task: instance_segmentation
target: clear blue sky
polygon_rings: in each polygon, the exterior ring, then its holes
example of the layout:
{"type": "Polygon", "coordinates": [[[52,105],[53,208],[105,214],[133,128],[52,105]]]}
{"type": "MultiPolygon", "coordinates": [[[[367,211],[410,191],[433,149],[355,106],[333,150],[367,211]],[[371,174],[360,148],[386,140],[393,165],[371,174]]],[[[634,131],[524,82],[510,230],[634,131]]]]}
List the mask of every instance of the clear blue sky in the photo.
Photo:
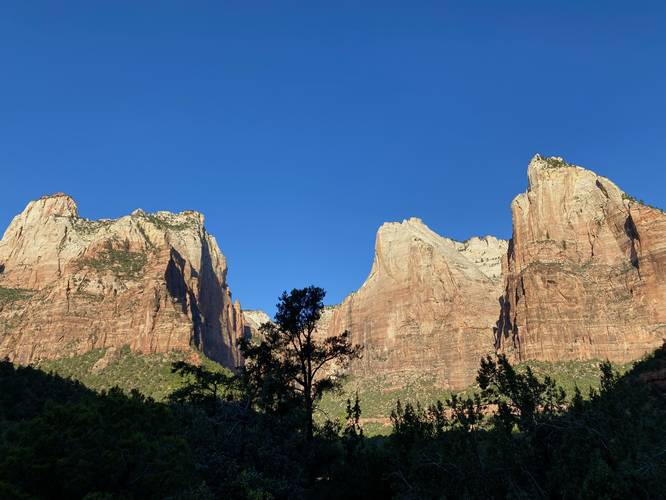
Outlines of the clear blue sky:
{"type": "Polygon", "coordinates": [[[272,310],[280,291],[313,283],[328,289],[328,303],[336,303],[362,283],[371,268],[375,231],[382,222],[418,216],[439,233],[458,239],[485,234],[510,237],[510,200],[526,187],[526,165],[533,153],[562,156],[611,178],[627,191],[653,204],[666,207],[666,6],[666,2],[457,2],[255,2],[19,1],[0,2],[0,225],[3,229],[30,199],[61,190],[74,196],[84,217],[119,217],[138,207],[148,210],[200,210],[228,259],[230,288],[245,307],[272,310]]]}

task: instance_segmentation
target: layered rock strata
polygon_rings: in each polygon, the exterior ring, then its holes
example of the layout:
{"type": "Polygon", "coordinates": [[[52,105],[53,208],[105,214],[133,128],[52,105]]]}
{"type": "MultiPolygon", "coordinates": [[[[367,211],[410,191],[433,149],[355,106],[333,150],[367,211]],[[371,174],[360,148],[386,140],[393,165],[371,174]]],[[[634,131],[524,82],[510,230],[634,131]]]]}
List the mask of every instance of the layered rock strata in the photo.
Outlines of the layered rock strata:
{"type": "Polygon", "coordinates": [[[214,238],[205,231],[203,215],[195,212],[149,214],[139,210],[119,219],[92,221],[79,217],[76,204],[68,195],[56,194],[29,203],[23,212],[14,218],[0,242],[0,356],[25,364],[45,359],[83,353],[96,348],[110,348],[128,345],[135,351],[148,353],[197,348],[213,359],[229,367],[236,367],[240,361],[236,347],[236,339],[243,334],[244,325],[239,303],[233,303],[226,281],[226,261],[214,238]]]}
{"type": "Polygon", "coordinates": [[[566,163],[560,158],[543,158],[536,155],[528,167],[528,190],[512,202],[513,236],[504,265],[505,287],[502,312],[496,333],[496,348],[520,360],[534,359],[551,361],[594,358],[622,362],[631,361],[660,346],[666,334],[666,214],[637,202],[609,180],[583,168],[566,163]]]}
{"type": "MultiPolygon", "coordinates": [[[[316,330],[319,338],[350,330],[353,343],[364,346],[364,357],[351,365],[352,373],[369,376],[386,375],[399,383],[426,374],[442,387],[459,389],[474,381],[480,357],[491,352],[504,352],[516,360],[558,361],[595,358],[623,362],[634,360],[660,346],[666,334],[666,214],[631,198],[608,179],[559,159],[536,156],[528,166],[528,190],[512,202],[513,234],[511,242],[488,237],[458,242],[437,235],[417,218],[383,225],[377,233],[373,268],[363,286],[337,306],[326,308],[316,330]]],[[[73,199],[60,194],[33,201],[13,220],[0,243],[0,356],[24,363],[126,345],[145,353],[195,349],[231,368],[242,363],[235,343],[241,335],[258,335],[260,325],[270,319],[260,311],[242,311],[238,302],[233,303],[226,279],[226,261],[212,236],[204,228],[202,215],[195,212],[149,214],[139,210],[121,219],[92,221],[80,217],[73,199]]]]}
{"type": "Polygon", "coordinates": [[[507,242],[492,237],[460,243],[437,235],[418,219],[414,218],[399,223],[387,223],[380,228],[376,237],[375,256],[370,275],[360,289],[349,296],[325,318],[325,328],[330,336],[349,329],[353,343],[363,346],[363,358],[352,365],[352,373],[369,376],[380,374],[391,376],[397,380],[428,374],[442,387],[462,388],[474,379],[481,357],[492,352],[492,328],[496,321],[502,287],[499,270],[501,257],[506,250],[507,242]]]}

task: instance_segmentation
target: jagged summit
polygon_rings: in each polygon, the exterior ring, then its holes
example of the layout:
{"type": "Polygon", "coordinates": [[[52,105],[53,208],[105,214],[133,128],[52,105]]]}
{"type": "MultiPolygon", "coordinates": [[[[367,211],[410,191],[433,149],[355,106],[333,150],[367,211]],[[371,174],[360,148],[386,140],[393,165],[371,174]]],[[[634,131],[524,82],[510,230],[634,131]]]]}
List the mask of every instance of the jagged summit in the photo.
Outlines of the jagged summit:
{"type": "Polygon", "coordinates": [[[557,156],[547,157],[538,153],[533,156],[528,165],[528,172],[531,170],[548,170],[573,169],[589,170],[584,167],[568,162],[562,157],[557,156]]]}
{"type": "Polygon", "coordinates": [[[128,215],[114,219],[112,218],[88,219],[80,216],[77,202],[68,194],[59,192],[49,195],[45,195],[28,203],[22,212],[14,218],[5,232],[5,237],[13,231],[21,231],[24,226],[31,226],[43,232],[40,227],[51,223],[50,217],[67,217],[72,219],[74,230],[80,229],[82,233],[90,233],[113,224],[133,220],[138,220],[161,227],[166,230],[179,230],[193,224],[203,227],[205,218],[203,214],[197,211],[187,210],[177,213],[166,211],[159,211],[152,213],[147,212],[141,208],[137,208],[128,215]]]}
{"type": "Polygon", "coordinates": [[[543,156],[537,152],[532,158],[529,163],[528,168],[536,168],[549,169],[556,168],[577,167],[576,165],[568,163],[561,157],[551,157],[543,156]]]}
{"type": "MultiPolygon", "coordinates": [[[[68,262],[79,258],[103,245],[122,246],[132,251],[146,252],[164,243],[172,244],[194,261],[199,261],[201,257],[196,241],[204,239],[214,242],[204,229],[204,216],[198,212],[186,211],[177,214],[165,211],[147,213],[140,209],[134,210],[132,214],[115,219],[90,220],[79,216],[77,203],[67,194],[57,193],[29,202],[25,209],[13,219],[0,242],[0,261],[5,267],[4,278],[19,286],[31,288],[41,288],[62,274],[68,262]]],[[[220,282],[225,281],[226,264],[220,273],[220,282]]],[[[219,249],[215,252],[217,260],[225,261],[219,249]]]]}
{"type": "Polygon", "coordinates": [[[388,222],[383,224],[378,230],[376,240],[376,251],[380,253],[390,248],[393,243],[399,241],[422,241],[425,243],[438,246],[443,245],[447,248],[452,248],[452,240],[443,237],[436,233],[425,224],[420,218],[413,217],[399,222],[388,222]]]}
{"type": "Polygon", "coordinates": [[[61,193],[55,193],[55,194],[43,196],[36,200],[29,202],[22,214],[30,214],[34,217],[46,217],[50,215],[71,216],[78,217],[78,208],[74,199],[68,195],[61,193]]]}
{"type": "Polygon", "coordinates": [[[39,198],[38,200],[44,200],[62,198],[66,198],[72,201],[73,203],[73,197],[63,192],[56,192],[56,193],[44,195],[39,198]]]}

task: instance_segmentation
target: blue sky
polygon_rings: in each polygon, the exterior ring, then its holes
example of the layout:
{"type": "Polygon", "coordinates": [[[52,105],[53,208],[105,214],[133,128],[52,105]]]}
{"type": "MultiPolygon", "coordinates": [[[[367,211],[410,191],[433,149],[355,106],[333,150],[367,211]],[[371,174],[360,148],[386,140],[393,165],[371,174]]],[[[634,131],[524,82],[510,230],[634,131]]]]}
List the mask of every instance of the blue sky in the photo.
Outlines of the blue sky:
{"type": "Polygon", "coordinates": [[[3,229],[30,199],[60,190],[74,196],[84,217],[119,217],[138,207],[148,210],[200,210],[228,259],[230,288],[245,307],[272,310],[280,291],[313,283],[328,289],[328,303],[336,303],[365,280],[372,261],[375,232],[382,222],[419,216],[438,233],[459,239],[486,234],[510,237],[510,200],[526,187],[526,165],[534,153],[560,156],[610,177],[625,190],[657,206],[666,207],[664,149],[666,140],[666,2],[344,2],[236,2],[4,1],[0,7],[0,225],[3,229]]]}

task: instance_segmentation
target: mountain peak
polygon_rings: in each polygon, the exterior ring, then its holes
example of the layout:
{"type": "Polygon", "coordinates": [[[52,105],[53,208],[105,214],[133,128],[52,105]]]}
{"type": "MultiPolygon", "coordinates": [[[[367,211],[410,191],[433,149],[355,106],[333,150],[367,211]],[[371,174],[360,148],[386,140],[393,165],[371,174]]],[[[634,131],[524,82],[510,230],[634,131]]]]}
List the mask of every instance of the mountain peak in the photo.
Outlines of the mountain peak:
{"type": "Polygon", "coordinates": [[[43,196],[36,200],[29,202],[21,215],[32,213],[41,217],[48,217],[52,215],[61,216],[67,216],[78,217],[78,208],[74,199],[70,196],[61,192],[43,196]]]}

